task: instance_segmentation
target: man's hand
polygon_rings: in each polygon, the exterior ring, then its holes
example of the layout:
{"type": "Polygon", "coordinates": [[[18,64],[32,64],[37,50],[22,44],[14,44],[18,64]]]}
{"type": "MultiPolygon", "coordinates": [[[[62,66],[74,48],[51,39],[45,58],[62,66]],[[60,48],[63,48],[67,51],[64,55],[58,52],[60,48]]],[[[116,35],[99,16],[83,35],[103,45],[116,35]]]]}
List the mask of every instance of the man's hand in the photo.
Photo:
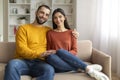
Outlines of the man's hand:
{"type": "Polygon", "coordinates": [[[76,38],[80,37],[79,36],[79,34],[76,30],[75,28],[72,32],[73,36],[76,38]]]}
{"type": "Polygon", "coordinates": [[[51,54],[55,54],[56,52],[56,50],[49,50],[44,52],[43,52],[41,56],[41,57],[45,57],[51,54]]]}

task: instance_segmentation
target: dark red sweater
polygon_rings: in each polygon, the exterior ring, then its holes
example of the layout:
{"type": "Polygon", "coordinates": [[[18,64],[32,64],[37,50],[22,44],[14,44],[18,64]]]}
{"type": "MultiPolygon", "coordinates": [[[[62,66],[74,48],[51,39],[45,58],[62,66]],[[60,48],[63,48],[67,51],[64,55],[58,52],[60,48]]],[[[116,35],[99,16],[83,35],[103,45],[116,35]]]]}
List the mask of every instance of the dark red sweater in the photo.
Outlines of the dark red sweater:
{"type": "Polygon", "coordinates": [[[62,32],[58,32],[51,30],[49,32],[48,30],[47,37],[47,50],[54,50],[63,49],[67,50],[71,53],[75,55],[76,55],[77,51],[77,42],[76,38],[72,35],[72,30],[70,30],[62,32]]]}

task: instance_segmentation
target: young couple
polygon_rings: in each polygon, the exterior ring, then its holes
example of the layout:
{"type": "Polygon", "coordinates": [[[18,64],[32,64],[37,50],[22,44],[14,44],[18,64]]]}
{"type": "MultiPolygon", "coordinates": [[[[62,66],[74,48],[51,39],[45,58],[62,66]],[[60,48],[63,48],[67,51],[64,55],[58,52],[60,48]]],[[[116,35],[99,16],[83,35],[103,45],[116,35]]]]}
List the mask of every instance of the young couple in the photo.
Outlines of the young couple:
{"type": "Polygon", "coordinates": [[[43,25],[43,23],[45,23],[47,21],[51,11],[49,7],[46,5],[41,5],[37,10],[35,14],[36,16],[34,23],[22,25],[18,28],[16,36],[16,51],[15,58],[8,62],[7,66],[6,64],[4,80],[20,80],[20,76],[23,75],[29,75],[33,77],[36,77],[36,80],[53,80],[55,72],[62,72],[73,71],[71,70],[78,71],[76,70],[81,69],[83,70],[92,77],[96,79],[97,80],[109,80],[107,76],[104,73],[100,72],[102,69],[103,68],[99,65],[88,65],[83,62],[83,61],[76,57],[77,51],[76,32],[73,32],[70,28],[65,14],[63,10],[59,8],[55,9],[52,15],[53,29],[53,30],[49,27],[43,25]]]}

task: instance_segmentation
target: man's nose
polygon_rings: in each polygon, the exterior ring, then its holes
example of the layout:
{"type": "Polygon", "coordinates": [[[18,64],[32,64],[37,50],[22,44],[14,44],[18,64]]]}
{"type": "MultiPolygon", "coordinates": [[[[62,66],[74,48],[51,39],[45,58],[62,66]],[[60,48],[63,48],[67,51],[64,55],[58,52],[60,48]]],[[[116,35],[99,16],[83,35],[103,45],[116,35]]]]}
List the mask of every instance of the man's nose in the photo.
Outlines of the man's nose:
{"type": "Polygon", "coordinates": [[[46,14],[43,14],[44,19],[46,16],[46,14]]]}

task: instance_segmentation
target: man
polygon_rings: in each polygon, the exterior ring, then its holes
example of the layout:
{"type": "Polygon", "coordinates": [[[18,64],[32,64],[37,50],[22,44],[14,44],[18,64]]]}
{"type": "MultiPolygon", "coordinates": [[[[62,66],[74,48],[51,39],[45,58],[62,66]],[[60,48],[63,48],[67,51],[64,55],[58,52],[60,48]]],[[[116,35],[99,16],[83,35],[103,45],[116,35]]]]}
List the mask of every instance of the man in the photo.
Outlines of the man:
{"type": "Polygon", "coordinates": [[[25,24],[20,26],[17,31],[16,36],[16,51],[15,58],[17,58],[10,61],[9,62],[6,67],[5,72],[4,80],[20,80],[20,76],[23,75],[29,75],[33,77],[36,77],[36,80],[53,80],[54,74],[54,68],[50,65],[48,63],[44,62],[44,56],[46,56],[49,51],[46,51],[46,43],[47,45],[46,38],[46,33],[52,28],[43,25],[43,23],[45,23],[47,21],[50,14],[50,8],[46,5],[41,5],[37,10],[35,14],[36,16],[36,18],[34,22],[30,24],[25,24]]]}

